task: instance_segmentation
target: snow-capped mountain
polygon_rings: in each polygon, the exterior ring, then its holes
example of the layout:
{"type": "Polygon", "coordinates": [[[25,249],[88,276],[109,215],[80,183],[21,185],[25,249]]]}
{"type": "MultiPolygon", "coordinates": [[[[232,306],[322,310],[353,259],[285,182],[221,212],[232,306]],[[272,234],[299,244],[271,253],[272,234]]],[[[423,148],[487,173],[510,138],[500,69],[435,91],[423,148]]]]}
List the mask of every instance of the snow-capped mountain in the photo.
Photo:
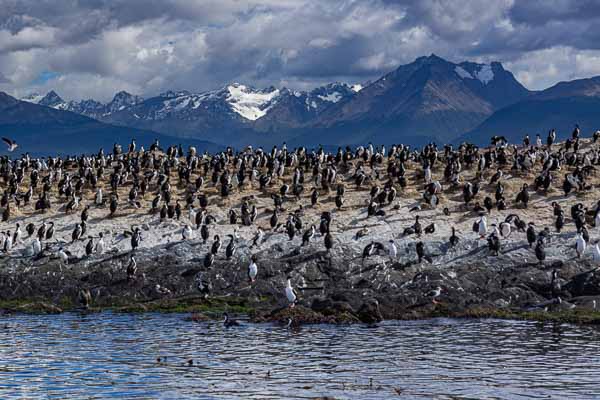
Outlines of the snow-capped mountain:
{"type": "Polygon", "coordinates": [[[69,111],[96,119],[101,120],[113,113],[124,109],[130,107],[143,101],[141,97],[132,95],[124,91],[119,92],[114,96],[113,100],[105,104],[92,99],[77,101],[65,101],[53,90],[44,95],[34,94],[21,98],[20,100],[49,107],[59,110],[69,111]]]}
{"type": "MultiPolygon", "coordinates": [[[[50,154],[72,154],[97,152],[101,148],[108,152],[116,141],[125,145],[134,137],[139,144],[148,147],[156,138],[164,145],[177,144],[197,146],[200,151],[205,149],[213,151],[221,149],[223,146],[191,138],[176,138],[155,132],[107,124],[86,116],[63,110],[38,104],[45,96],[30,97],[25,101],[21,101],[3,92],[0,92],[0,131],[19,143],[19,148],[35,156],[46,156],[50,154]]],[[[57,95],[53,94],[43,102],[48,102],[60,108],[60,104],[67,104],[56,99],[57,95]]]]}
{"type": "Polygon", "coordinates": [[[371,140],[383,140],[387,143],[399,142],[420,143],[431,141],[447,142],[478,125],[497,109],[516,102],[529,95],[529,91],[520,84],[509,71],[505,70],[500,63],[482,64],[467,62],[456,64],[433,55],[426,57],[421,57],[409,64],[403,65],[363,88],[349,100],[327,110],[312,121],[311,129],[305,132],[315,141],[336,143],[346,140],[353,144],[371,140]]]}
{"type": "Polygon", "coordinates": [[[375,81],[356,85],[333,83],[307,91],[270,87],[261,89],[238,83],[229,84],[216,90],[194,93],[187,91],[168,91],[146,99],[123,92],[117,93],[111,102],[105,104],[92,100],[66,102],[53,91],[44,96],[32,95],[23,100],[77,113],[116,125],[154,131],[181,137],[197,138],[227,145],[270,144],[297,139],[297,144],[316,143],[333,144],[383,140],[387,142],[404,141],[408,143],[419,143],[432,140],[445,141],[452,140],[477,126],[498,109],[517,102],[531,94],[499,63],[484,64],[469,62],[453,63],[432,54],[401,66],[375,81]]]}
{"type": "Polygon", "coordinates": [[[78,101],[64,101],[54,90],[43,96],[35,93],[20,100],[51,107],[56,109],[65,110],[92,117],[103,121],[127,123],[127,121],[157,121],[176,118],[184,120],[206,119],[206,114],[219,112],[240,123],[251,123],[263,118],[273,111],[281,112],[285,105],[295,108],[294,113],[299,114],[294,118],[294,122],[303,122],[333,104],[352,95],[362,87],[360,85],[350,86],[346,84],[335,83],[306,92],[302,91],[293,91],[286,88],[278,89],[273,87],[258,89],[237,83],[216,90],[199,93],[191,93],[187,91],[168,91],[146,100],[123,91],[116,94],[111,102],[105,104],[91,99],[78,101]]]}

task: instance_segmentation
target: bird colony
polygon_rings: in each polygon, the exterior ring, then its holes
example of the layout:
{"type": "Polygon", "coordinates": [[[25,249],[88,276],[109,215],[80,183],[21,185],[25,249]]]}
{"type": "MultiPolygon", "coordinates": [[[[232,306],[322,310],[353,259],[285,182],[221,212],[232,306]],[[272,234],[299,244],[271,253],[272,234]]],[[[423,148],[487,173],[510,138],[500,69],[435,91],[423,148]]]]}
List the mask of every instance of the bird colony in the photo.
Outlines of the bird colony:
{"type": "MultiPolygon", "coordinates": [[[[368,289],[373,297],[379,292],[404,290],[422,280],[418,294],[434,305],[443,300],[448,291],[469,290],[453,282],[453,264],[486,262],[500,267],[508,261],[530,264],[543,271],[555,260],[575,259],[600,264],[597,240],[600,227],[600,201],[595,191],[600,154],[597,132],[585,140],[577,127],[566,141],[558,143],[552,130],[543,143],[539,137],[532,144],[526,135],[522,143],[512,144],[496,135],[487,148],[468,144],[412,148],[404,145],[343,147],[333,151],[288,147],[230,149],[214,154],[153,143],[147,150],[132,141],[124,151],[117,143],[110,153],[61,157],[34,158],[27,155],[0,158],[2,224],[0,230],[1,266],[8,271],[41,268],[48,262],[58,263],[62,274],[74,267],[90,271],[101,262],[114,258],[121,260],[113,276],[135,286],[150,288],[156,296],[174,296],[177,289],[149,272],[160,268],[150,256],[155,252],[176,250],[175,246],[186,244],[183,258],[195,268],[183,277],[194,291],[207,298],[219,294],[239,294],[270,281],[270,289],[260,293],[290,308],[312,293],[327,297],[327,289],[343,279],[345,289],[368,289]],[[314,259],[325,267],[336,260],[336,275],[322,271],[317,280],[301,263],[314,259]],[[283,272],[273,272],[278,264],[283,272]]],[[[100,294],[83,281],[79,288],[79,301],[86,307],[100,294]]],[[[6,139],[10,151],[16,149],[16,142],[6,139]]],[[[555,269],[550,279],[557,283],[560,277],[555,269]]]]}

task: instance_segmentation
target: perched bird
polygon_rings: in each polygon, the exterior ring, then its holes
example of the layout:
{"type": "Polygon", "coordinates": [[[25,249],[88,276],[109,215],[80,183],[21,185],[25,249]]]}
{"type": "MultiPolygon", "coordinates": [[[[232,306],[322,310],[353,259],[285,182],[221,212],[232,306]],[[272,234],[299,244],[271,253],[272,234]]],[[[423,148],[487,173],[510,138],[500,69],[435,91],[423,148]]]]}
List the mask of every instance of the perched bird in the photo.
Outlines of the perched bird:
{"type": "Polygon", "coordinates": [[[451,227],[452,233],[449,239],[450,247],[454,247],[458,244],[459,240],[458,236],[456,234],[455,227],[451,227]]]}
{"type": "Polygon", "coordinates": [[[435,300],[441,295],[443,289],[439,286],[436,287],[436,288],[426,293],[426,296],[431,298],[434,305],[439,303],[435,300]]]}
{"type": "Polygon", "coordinates": [[[248,267],[248,274],[249,282],[251,283],[255,282],[258,272],[258,267],[256,263],[257,259],[256,255],[251,256],[251,261],[248,267]]]}
{"type": "Polygon", "coordinates": [[[396,260],[397,256],[397,247],[393,239],[391,240],[389,240],[388,249],[388,253],[392,261],[396,260]]]}
{"type": "Polygon", "coordinates": [[[289,307],[292,308],[295,306],[297,299],[297,294],[291,284],[291,281],[288,277],[287,282],[287,284],[285,290],[285,294],[289,304],[289,307]]]}
{"type": "Polygon", "coordinates": [[[577,253],[577,258],[581,258],[581,257],[585,251],[587,246],[587,244],[583,237],[579,232],[576,236],[575,248],[577,253]]]}
{"type": "Polygon", "coordinates": [[[535,249],[535,253],[536,257],[541,264],[546,259],[545,248],[543,240],[538,240],[535,249]]]}
{"type": "Polygon", "coordinates": [[[182,240],[187,240],[191,239],[193,235],[193,231],[191,227],[189,225],[185,225],[183,229],[182,230],[182,240]]]}
{"type": "Polygon", "coordinates": [[[130,258],[126,271],[127,276],[127,280],[130,281],[134,280],[135,276],[137,273],[137,263],[133,255],[131,255],[130,258]]]}
{"type": "Polygon", "coordinates": [[[534,224],[533,222],[530,222],[527,229],[526,234],[529,247],[532,247],[533,243],[535,243],[537,239],[537,235],[534,224]]]}
{"type": "Polygon", "coordinates": [[[498,256],[500,249],[500,240],[498,236],[494,233],[489,236],[487,240],[488,242],[488,247],[491,253],[495,255],[496,256],[498,256]]]}

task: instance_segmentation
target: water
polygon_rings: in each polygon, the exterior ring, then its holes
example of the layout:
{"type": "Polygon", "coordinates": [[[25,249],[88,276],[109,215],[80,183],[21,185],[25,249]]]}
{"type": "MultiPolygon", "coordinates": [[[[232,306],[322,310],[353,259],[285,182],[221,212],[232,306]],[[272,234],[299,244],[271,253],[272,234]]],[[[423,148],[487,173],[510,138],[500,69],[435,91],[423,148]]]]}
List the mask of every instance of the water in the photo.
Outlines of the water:
{"type": "Polygon", "coordinates": [[[173,399],[194,398],[310,398],[321,396],[368,399],[409,398],[469,399],[492,398],[523,399],[600,399],[600,331],[590,327],[517,321],[440,319],[405,322],[386,322],[376,327],[354,326],[306,326],[294,333],[276,325],[244,323],[240,328],[225,329],[217,322],[189,323],[182,314],[122,314],[102,313],[90,315],[66,314],[55,316],[13,316],[0,318],[0,398],[161,398],[173,399]],[[157,357],[167,361],[159,363],[157,357]]]}

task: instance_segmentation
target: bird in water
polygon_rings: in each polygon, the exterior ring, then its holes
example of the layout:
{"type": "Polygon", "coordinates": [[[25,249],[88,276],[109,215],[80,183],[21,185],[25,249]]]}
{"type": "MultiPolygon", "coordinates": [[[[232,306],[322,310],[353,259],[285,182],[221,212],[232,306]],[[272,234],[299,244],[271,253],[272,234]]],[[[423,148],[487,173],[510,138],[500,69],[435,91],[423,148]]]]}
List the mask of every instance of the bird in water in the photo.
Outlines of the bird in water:
{"type": "Polygon", "coordinates": [[[223,326],[227,328],[229,327],[240,326],[240,323],[234,319],[230,318],[228,314],[229,313],[224,313],[224,315],[223,326]]]}

